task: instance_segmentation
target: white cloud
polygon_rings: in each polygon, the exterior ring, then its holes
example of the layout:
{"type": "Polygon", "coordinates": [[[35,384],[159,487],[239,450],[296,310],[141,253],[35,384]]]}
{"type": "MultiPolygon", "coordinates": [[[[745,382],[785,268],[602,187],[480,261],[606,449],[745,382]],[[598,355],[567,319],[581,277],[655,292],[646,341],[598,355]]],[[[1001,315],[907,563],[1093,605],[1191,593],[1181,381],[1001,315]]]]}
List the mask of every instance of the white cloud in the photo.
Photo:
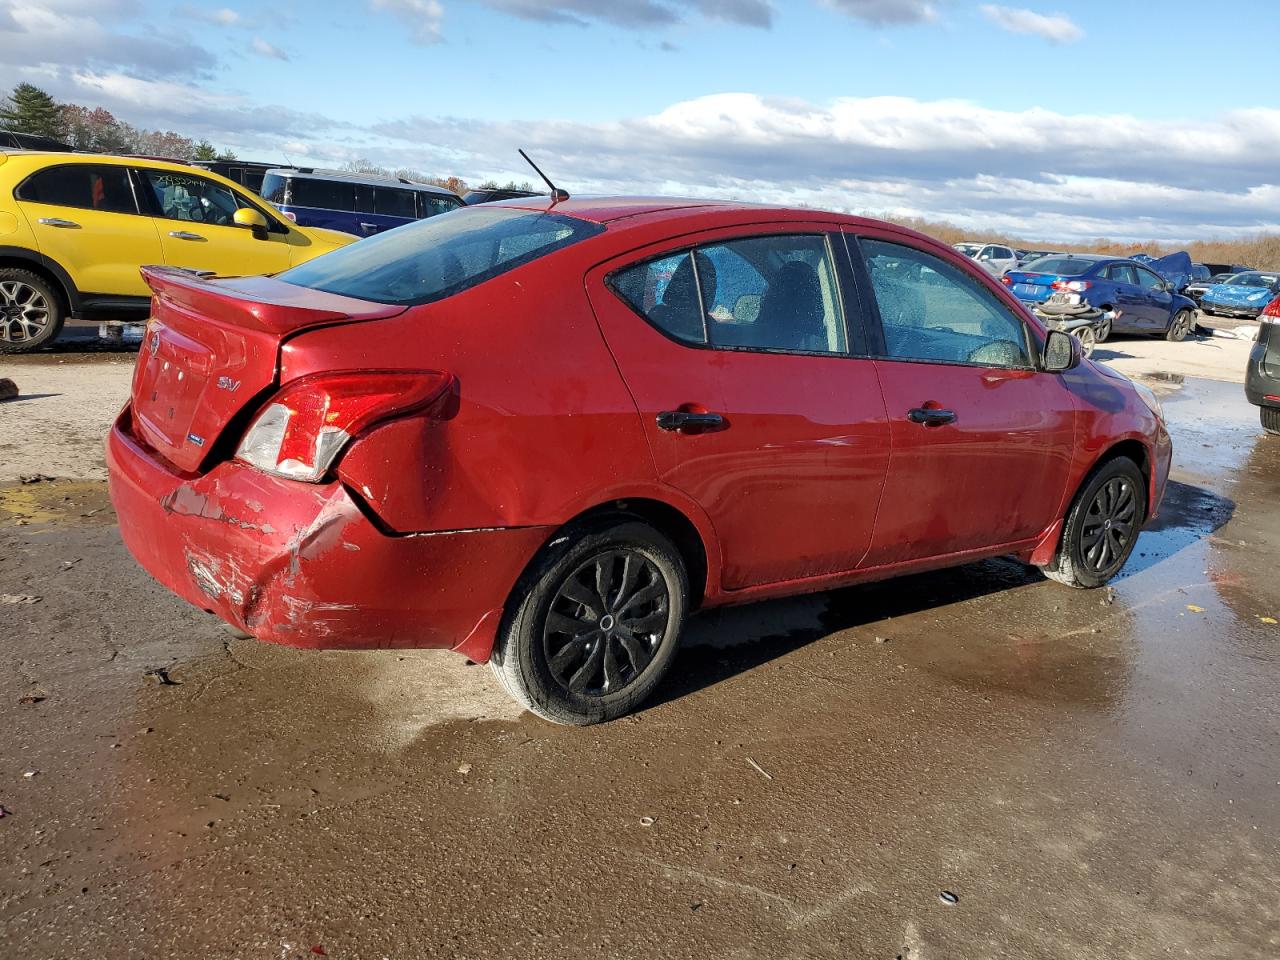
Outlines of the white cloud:
{"type": "Polygon", "coordinates": [[[752,94],[721,94],[678,103],[652,116],[593,124],[534,119],[510,124],[424,116],[374,127],[375,133],[407,144],[365,154],[386,163],[441,170],[467,178],[524,176],[514,148],[528,147],[557,181],[578,192],[672,192],[951,220],[971,228],[996,227],[1032,238],[1081,239],[1103,235],[1136,239],[1172,239],[1250,233],[1280,225],[1280,182],[1272,159],[1280,150],[1280,109],[1228,113],[1210,122],[1148,121],[1125,115],[1066,115],[1046,110],[1000,111],[957,100],[923,101],[900,97],[842,98],[823,104],[763,98],[752,94]],[[408,144],[449,144],[448,152],[408,144]]]}
{"type": "Polygon", "coordinates": [[[659,28],[684,22],[688,10],[710,19],[750,26],[768,28],[773,24],[774,8],[771,0],[610,0],[606,3],[599,0],[480,0],[486,5],[523,19],[548,23],[563,23],[585,26],[592,22],[601,22],[636,28],[659,28]]]}
{"type": "Polygon", "coordinates": [[[410,39],[417,44],[433,44],[442,41],[441,29],[444,12],[442,4],[436,0],[370,0],[370,6],[375,10],[385,11],[397,17],[410,27],[410,39]]]}
{"type": "Polygon", "coordinates": [[[217,61],[211,53],[180,35],[163,32],[149,32],[140,36],[120,32],[114,28],[137,12],[136,4],[127,0],[50,0],[38,5],[17,0],[0,0],[0,68],[73,65],[80,68],[121,66],[141,75],[160,76],[197,73],[212,68],[217,61]]]}
{"type": "Polygon", "coordinates": [[[1060,13],[1045,15],[1027,9],[985,4],[980,7],[982,15],[1008,32],[1036,35],[1055,43],[1074,43],[1084,38],[1086,32],[1067,16],[1060,13]]]}
{"type": "Polygon", "coordinates": [[[936,4],[927,0],[823,0],[826,6],[860,20],[880,26],[925,23],[937,20],[936,4]]]}
{"type": "Polygon", "coordinates": [[[284,51],[268,42],[259,36],[254,36],[251,42],[251,48],[254,53],[263,57],[276,59],[284,61],[288,61],[289,57],[284,51]]]}

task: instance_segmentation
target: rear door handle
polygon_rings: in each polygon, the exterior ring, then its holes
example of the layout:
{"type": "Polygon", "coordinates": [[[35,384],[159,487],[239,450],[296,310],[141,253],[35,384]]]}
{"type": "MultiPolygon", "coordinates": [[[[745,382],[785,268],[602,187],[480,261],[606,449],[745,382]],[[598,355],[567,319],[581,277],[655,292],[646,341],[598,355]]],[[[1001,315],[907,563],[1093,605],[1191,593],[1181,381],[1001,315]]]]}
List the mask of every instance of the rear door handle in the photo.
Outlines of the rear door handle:
{"type": "Polygon", "coordinates": [[[657,414],[656,419],[657,426],[665,431],[706,430],[717,429],[725,426],[725,420],[722,415],[715,413],[699,413],[684,411],[664,411],[657,414]]]}
{"type": "Polygon", "coordinates": [[[361,222],[360,221],[359,226],[363,229],[369,231],[376,231],[378,228],[378,224],[361,222]]]}
{"type": "Polygon", "coordinates": [[[81,225],[79,223],[65,219],[48,217],[50,218],[39,218],[38,223],[52,227],[72,229],[80,229],[81,225]]]}
{"type": "Polygon", "coordinates": [[[207,238],[203,236],[193,233],[179,230],[179,231],[170,231],[169,236],[173,238],[189,241],[207,242],[207,238]]]}
{"type": "Polygon", "coordinates": [[[952,423],[957,419],[955,412],[951,410],[919,407],[908,410],[908,418],[911,422],[928,426],[939,426],[952,423]]]}

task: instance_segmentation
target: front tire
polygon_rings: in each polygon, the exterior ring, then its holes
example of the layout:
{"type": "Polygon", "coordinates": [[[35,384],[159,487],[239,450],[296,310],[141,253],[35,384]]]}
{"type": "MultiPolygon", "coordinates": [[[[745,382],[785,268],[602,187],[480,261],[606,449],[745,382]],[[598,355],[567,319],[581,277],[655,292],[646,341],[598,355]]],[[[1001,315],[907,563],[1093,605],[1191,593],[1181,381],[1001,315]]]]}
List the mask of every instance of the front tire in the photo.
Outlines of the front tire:
{"type": "Polygon", "coordinates": [[[489,665],[509,694],[527,710],[555,723],[583,725],[614,719],[632,711],[649,696],[664,676],[677,647],[688,602],[688,579],[683,559],[667,538],[645,523],[627,520],[605,527],[578,531],[540,557],[517,586],[489,665]]]}
{"type": "Polygon", "coordinates": [[[1103,586],[1120,571],[1131,554],[1145,520],[1146,502],[1146,482],[1138,466],[1131,459],[1121,456],[1108,461],[1094,470],[1077,495],[1067,516],[1058,552],[1050,564],[1041,569],[1047,578],[1077,589],[1089,589],[1103,586]]]}
{"type": "Polygon", "coordinates": [[[1165,335],[1166,340],[1173,342],[1179,342],[1184,340],[1192,328],[1194,323],[1192,312],[1184,309],[1179,311],[1170,323],[1165,335]]]}
{"type": "Polygon", "coordinates": [[[1274,435],[1280,435],[1280,408],[1266,407],[1259,407],[1261,427],[1269,434],[1274,435]]]}
{"type": "Polygon", "coordinates": [[[65,320],[65,313],[60,295],[46,279],[30,271],[17,268],[0,268],[0,353],[16,353],[34,351],[57,338],[65,320]]]}

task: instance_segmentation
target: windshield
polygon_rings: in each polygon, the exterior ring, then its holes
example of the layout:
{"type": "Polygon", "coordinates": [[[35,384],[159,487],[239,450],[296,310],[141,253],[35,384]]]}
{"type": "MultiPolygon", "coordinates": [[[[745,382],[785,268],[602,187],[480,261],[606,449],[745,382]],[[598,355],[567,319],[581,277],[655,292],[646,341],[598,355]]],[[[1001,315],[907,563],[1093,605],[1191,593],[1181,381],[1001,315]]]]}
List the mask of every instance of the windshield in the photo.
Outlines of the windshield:
{"type": "Polygon", "coordinates": [[[1031,272],[1067,276],[1077,276],[1085,273],[1095,265],[1095,261],[1066,257],[1046,257],[1028,263],[1024,268],[1027,272],[1031,272]]]}
{"type": "Polygon", "coordinates": [[[301,286],[374,302],[411,305],[440,300],[603,231],[604,226],[562,215],[491,207],[465,207],[374,236],[278,274],[278,279],[301,286]]]}
{"type": "Polygon", "coordinates": [[[1274,274],[1266,274],[1258,272],[1251,272],[1238,274],[1225,281],[1225,285],[1274,288],[1280,279],[1280,275],[1274,274]]]}
{"type": "Polygon", "coordinates": [[[962,243],[954,245],[954,249],[966,256],[973,257],[981,249],[981,245],[975,244],[962,243]]]}

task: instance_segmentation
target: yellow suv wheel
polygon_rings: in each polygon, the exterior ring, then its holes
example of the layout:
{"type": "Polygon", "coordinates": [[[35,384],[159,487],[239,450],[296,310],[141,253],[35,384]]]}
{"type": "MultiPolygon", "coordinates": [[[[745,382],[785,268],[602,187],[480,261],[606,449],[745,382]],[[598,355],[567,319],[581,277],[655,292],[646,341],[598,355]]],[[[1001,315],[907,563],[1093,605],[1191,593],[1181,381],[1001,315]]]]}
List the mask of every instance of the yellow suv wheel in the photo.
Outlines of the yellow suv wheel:
{"type": "Polygon", "coordinates": [[[34,350],[56,339],[65,319],[61,299],[48,281],[33,272],[17,268],[0,268],[0,353],[13,353],[34,350]]]}

